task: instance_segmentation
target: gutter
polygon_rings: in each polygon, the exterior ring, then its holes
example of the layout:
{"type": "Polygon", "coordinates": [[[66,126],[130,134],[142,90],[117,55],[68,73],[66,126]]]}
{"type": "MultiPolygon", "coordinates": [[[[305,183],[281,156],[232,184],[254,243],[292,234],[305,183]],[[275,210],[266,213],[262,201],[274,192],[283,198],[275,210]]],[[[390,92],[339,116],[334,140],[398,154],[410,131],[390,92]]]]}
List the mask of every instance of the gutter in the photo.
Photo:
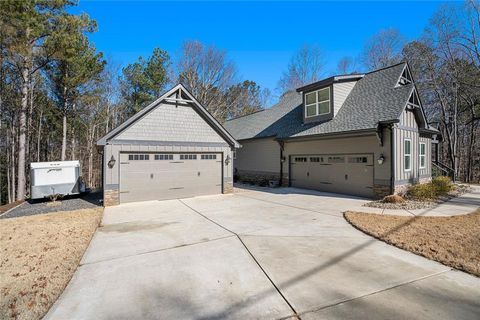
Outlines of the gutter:
{"type": "Polygon", "coordinates": [[[317,134],[301,136],[289,137],[277,138],[274,140],[280,141],[284,141],[297,140],[301,139],[306,140],[316,139],[326,137],[331,137],[340,136],[338,137],[354,135],[359,133],[374,134],[375,134],[376,130],[376,128],[371,128],[367,129],[355,130],[338,132],[328,133],[317,134]]]}

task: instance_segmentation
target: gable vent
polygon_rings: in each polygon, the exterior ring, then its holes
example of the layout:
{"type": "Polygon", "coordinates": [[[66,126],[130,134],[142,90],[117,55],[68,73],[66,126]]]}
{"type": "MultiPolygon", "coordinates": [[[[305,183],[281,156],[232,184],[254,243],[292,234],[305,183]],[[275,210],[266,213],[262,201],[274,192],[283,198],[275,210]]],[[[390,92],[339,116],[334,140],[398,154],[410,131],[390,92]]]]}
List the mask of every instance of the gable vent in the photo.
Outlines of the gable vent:
{"type": "Polygon", "coordinates": [[[401,76],[397,84],[397,86],[401,86],[406,85],[412,83],[412,79],[411,74],[407,66],[404,67],[406,68],[404,68],[401,76]]]}

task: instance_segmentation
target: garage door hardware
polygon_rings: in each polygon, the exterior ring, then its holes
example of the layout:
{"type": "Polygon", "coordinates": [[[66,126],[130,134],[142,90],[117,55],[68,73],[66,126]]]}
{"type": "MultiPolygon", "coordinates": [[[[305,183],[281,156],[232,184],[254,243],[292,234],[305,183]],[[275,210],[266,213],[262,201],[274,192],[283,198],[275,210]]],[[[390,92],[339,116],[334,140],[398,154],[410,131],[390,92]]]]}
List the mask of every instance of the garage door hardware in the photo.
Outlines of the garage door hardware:
{"type": "Polygon", "coordinates": [[[185,189],[183,188],[185,187],[176,187],[172,188],[168,188],[171,190],[185,189]]]}
{"type": "Polygon", "coordinates": [[[121,191],[118,193],[130,193],[130,191],[121,191]]]}
{"type": "Polygon", "coordinates": [[[129,164],[129,162],[120,162],[120,164],[129,164]]]}

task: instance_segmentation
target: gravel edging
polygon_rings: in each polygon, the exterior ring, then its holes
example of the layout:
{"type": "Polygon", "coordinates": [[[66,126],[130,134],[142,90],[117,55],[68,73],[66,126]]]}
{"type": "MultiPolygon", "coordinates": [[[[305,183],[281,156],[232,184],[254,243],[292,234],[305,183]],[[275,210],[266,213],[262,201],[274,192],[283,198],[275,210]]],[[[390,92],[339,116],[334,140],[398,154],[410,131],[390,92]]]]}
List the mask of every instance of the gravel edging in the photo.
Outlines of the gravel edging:
{"type": "Polygon", "coordinates": [[[431,208],[446,202],[452,199],[460,196],[471,191],[471,187],[463,185],[458,185],[456,190],[452,191],[446,196],[440,197],[436,199],[422,201],[418,200],[405,199],[405,202],[401,203],[387,203],[382,200],[378,200],[369,202],[362,206],[366,207],[395,210],[407,210],[426,209],[431,208]]]}
{"type": "Polygon", "coordinates": [[[0,218],[4,216],[5,215],[6,215],[13,210],[17,209],[18,208],[26,203],[24,200],[23,202],[22,202],[15,206],[11,208],[0,214],[0,218]]]}
{"type": "Polygon", "coordinates": [[[0,219],[4,219],[44,214],[55,212],[68,211],[101,207],[102,203],[101,201],[102,197],[101,193],[96,192],[82,195],[70,196],[58,200],[54,203],[48,200],[25,201],[20,205],[13,208],[0,216],[0,219]]]}

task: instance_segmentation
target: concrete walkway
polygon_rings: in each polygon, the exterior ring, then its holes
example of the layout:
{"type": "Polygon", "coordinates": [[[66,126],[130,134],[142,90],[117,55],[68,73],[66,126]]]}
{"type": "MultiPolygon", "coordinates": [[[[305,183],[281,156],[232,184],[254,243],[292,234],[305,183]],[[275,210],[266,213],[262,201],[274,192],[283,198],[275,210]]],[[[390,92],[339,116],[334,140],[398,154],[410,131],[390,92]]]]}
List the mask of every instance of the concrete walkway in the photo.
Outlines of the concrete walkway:
{"type": "Polygon", "coordinates": [[[365,203],[364,199],[288,188],[262,191],[244,190],[233,195],[210,196],[160,202],[156,201],[124,205],[106,209],[102,226],[96,233],[77,271],[63,294],[47,314],[47,319],[326,319],[475,319],[480,313],[480,279],[378,241],[351,227],[343,218],[342,212],[365,203]]]}
{"type": "Polygon", "coordinates": [[[392,215],[417,216],[447,216],[462,215],[470,213],[480,207],[480,186],[476,185],[471,185],[471,191],[460,196],[449,200],[431,208],[410,210],[404,209],[382,209],[363,206],[367,201],[349,209],[352,211],[392,215]]]}

